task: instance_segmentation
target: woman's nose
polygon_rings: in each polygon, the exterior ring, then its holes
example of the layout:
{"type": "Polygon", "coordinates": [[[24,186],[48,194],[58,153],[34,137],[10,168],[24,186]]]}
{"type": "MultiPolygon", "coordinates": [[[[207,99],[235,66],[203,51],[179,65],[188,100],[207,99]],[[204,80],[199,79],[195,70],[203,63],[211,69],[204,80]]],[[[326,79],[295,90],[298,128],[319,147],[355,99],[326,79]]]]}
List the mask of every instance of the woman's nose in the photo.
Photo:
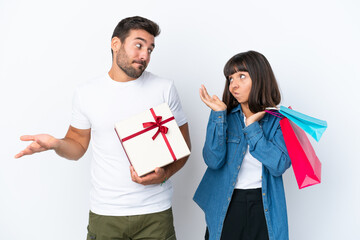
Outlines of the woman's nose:
{"type": "Polygon", "coordinates": [[[235,80],[234,79],[231,83],[231,86],[234,88],[238,88],[239,86],[237,81],[235,80]]]}

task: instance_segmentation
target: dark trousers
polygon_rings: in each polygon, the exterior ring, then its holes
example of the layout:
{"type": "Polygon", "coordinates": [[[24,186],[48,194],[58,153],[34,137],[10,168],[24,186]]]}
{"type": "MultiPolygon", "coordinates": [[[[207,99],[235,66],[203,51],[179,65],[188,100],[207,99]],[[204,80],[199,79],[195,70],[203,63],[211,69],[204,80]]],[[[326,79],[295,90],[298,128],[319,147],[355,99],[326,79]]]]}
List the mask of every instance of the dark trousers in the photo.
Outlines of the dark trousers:
{"type": "MultiPolygon", "coordinates": [[[[221,240],[268,240],[268,232],[265,218],[263,205],[262,200],[262,195],[261,188],[257,189],[235,189],[227,212],[224,223],[222,231],[221,240]]],[[[209,238],[209,233],[207,228],[206,230],[205,239],[208,240],[209,238]]]]}

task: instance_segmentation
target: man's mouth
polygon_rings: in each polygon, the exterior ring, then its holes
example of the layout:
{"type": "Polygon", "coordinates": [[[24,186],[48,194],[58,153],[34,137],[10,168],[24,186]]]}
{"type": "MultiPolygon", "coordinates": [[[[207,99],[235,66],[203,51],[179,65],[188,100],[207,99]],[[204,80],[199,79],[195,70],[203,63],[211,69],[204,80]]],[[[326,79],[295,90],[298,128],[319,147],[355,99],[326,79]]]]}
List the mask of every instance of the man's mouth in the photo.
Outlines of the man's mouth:
{"type": "Polygon", "coordinates": [[[145,61],[138,61],[134,60],[133,63],[139,64],[140,66],[145,67],[146,65],[145,61]]]}

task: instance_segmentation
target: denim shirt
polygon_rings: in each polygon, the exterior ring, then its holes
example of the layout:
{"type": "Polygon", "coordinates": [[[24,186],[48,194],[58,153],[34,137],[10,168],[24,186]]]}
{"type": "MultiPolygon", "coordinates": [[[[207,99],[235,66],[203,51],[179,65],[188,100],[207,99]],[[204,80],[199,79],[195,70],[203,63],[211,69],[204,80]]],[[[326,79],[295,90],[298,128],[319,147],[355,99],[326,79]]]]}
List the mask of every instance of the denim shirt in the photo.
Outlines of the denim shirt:
{"type": "Polygon", "coordinates": [[[209,232],[210,240],[216,240],[220,239],[225,218],[232,196],[241,164],[246,152],[248,144],[251,155],[262,163],[262,193],[264,209],[269,238],[271,240],[288,240],[288,226],[285,196],[283,184],[282,175],[291,165],[290,159],[287,152],[279,122],[280,119],[267,113],[259,122],[255,122],[246,127],[244,123],[242,110],[240,104],[228,114],[224,111],[211,111],[207,128],[205,144],[203,150],[203,157],[208,167],[198,187],[194,196],[194,200],[205,213],[206,222],[209,232]]]}

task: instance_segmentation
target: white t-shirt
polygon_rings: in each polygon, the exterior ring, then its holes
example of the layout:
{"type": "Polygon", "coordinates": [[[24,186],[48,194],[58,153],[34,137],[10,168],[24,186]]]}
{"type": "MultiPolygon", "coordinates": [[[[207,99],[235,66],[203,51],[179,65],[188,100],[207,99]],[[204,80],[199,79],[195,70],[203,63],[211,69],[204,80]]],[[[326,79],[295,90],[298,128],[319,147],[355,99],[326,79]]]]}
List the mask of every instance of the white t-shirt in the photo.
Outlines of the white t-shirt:
{"type": "Polygon", "coordinates": [[[148,72],[144,71],[138,79],[128,82],[117,82],[111,79],[107,73],[103,76],[83,84],[77,88],[74,96],[71,126],[80,129],[91,129],[92,162],[91,167],[91,179],[92,187],[90,197],[90,208],[92,212],[102,215],[119,216],[126,216],[158,212],[171,208],[172,186],[170,180],[164,183],[145,186],[132,181],[130,174],[130,164],[123,149],[114,129],[114,123],[154,107],[164,102],[168,103],[178,125],[181,126],[187,122],[186,117],[182,110],[181,104],[175,87],[172,81],[160,78],[148,72]]]}
{"type": "Polygon", "coordinates": [[[262,174],[262,163],[260,162],[250,154],[249,149],[249,145],[240,168],[237,180],[235,187],[237,189],[250,189],[261,188],[262,186],[261,176],[262,174]]]}
{"type": "MultiPolygon", "coordinates": [[[[262,172],[262,163],[252,156],[249,151],[249,146],[247,146],[247,149],[243,160],[239,172],[237,180],[235,187],[237,189],[250,189],[261,188],[262,186],[262,178],[261,180],[262,172]]],[[[246,122],[246,119],[244,115],[244,122],[246,122]]]]}

